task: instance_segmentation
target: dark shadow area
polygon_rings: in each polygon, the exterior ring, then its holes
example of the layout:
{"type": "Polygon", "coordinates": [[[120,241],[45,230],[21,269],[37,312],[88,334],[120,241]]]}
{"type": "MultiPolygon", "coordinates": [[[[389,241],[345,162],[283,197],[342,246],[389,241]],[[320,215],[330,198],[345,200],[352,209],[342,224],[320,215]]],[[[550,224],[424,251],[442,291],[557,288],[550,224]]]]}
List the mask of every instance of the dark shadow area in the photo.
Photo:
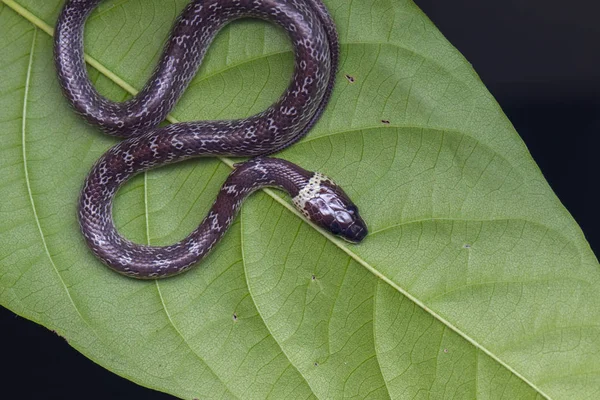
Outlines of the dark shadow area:
{"type": "Polygon", "coordinates": [[[417,5],[423,10],[445,36],[465,57],[473,66],[486,86],[495,97],[525,143],[546,179],[563,204],[579,224],[596,254],[600,251],[600,215],[598,187],[600,132],[600,28],[596,18],[600,13],[600,3],[586,0],[575,0],[568,3],[556,0],[516,0],[494,1],[460,0],[445,1],[429,0],[416,0],[417,5]]]}
{"type": "MultiPolygon", "coordinates": [[[[599,167],[598,158],[600,122],[600,27],[600,3],[588,0],[559,1],[555,0],[515,0],[493,1],[469,0],[415,0],[448,39],[471,62],[485,84],[496,98],[523,139],[552,188],[580,225],[595,252],[600,252],[600,211],[597,187],[599,167]]],[[[105,370],[71,348],[64,339],[42,327],[18,317],[10,311],[0,308],[0,323],[4,348],[2,363],[2,375],[8,389],[12,388],[17,392],[6,398],[41,399],[168,399],[173,397],[141,387],[105,370]]]]}
{"type": "Polygon", "coordinates": [[[0,306],[0,326],[2,330],[3,353],[2,360],[2,373],[5,386],[6,399],[88,399],[133,399],[166,400],[174,397],[139,386],[106,370],[85,357],[70,346],[65,339],[41,326],[20,317],[0,306]]]}

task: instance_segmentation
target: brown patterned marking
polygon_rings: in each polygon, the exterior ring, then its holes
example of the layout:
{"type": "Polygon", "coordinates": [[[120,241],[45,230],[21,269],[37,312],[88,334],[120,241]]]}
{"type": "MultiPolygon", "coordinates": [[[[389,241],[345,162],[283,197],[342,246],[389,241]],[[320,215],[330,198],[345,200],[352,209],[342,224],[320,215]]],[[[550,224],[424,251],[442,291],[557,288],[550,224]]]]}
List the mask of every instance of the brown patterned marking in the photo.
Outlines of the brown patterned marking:
{"type": "MultiPolygon", "coordinates": [[[[99,259],[119,273],[139,279],[151,279],[171,276],[183,272],[207,255],[230,226],[244,199],[259,188],[275,186],[285,190],[293,197],[303,190],[312,173],[283,160],[260,158],[237,164],[220,191],[209,213],[197,228],[187,238],[170,246],[154,247],[135,244],[120,236],[114,225],[111,213],[113,198],[122,184],[142,171],[194,157],[215,156],[254,157],[273,153],[291,145],[306,135],[322,114],[331,96],[338,67],[339,45],[335,24],[321,0],[193,0],[185,7],[172,30],[154,73],[135,97],[123,103],[112,102],[99,94],[90,81],[83,56],[83,35],[85,20],[102,0],[68,0],[61,11],[55,31],[54,59],[59,81],[65,96],[78,114],[110,135],[127,138],[107,151],[95,164],[86,179],[80,196],[78,212],[80,227],[88,246],[99,259]],[[196,73],[216,33],[229,22],[242,17],[266,19],[283,27],[290,37],[296,56],[296,67],[289,86],[279,100],[259,114],[240,120],[186,122],[159,128],[159,124],[175,105],[196,73]]],[[[321,215],[308,215],[320,222],[321,215]]]]}

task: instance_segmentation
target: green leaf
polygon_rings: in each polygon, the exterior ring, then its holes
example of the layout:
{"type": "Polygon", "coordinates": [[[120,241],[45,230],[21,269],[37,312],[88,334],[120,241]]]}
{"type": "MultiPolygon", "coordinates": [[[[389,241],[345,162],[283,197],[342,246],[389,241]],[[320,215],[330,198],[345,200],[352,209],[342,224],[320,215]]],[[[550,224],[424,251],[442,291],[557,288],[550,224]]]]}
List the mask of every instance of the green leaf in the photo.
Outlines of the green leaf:
{"type": "MultiPolygon", "coordinates": [[[[4,0],[0,5],[0,132],[0,304],[63,335],[73,347],[102,366],[137,383],[184,398],[274,398],[591,399],[600,398],[600,267],[579,228],[552,192],[516,132],[470,66],[413,3],[407,0],[326,1],[336,20],[343,44],[340,77],[325,115],[308,137],[279,155],[334,177],[360,206],[372,232],[362,245],[346,245],[304,221],[280,192],[265,191],[252,197],[223,241],[200,266],[181,276],[158,282],[135,281],[113,273],[97,261],[85,247],[76,223],[76,200],[85,175],[98,157],[115,142],[76,117],[62,98],[54,75],[51,34],[62,0],[4,0]]],[[[244,117],[267,107],[285,89],[294,63],[285,33],[264,22],[246,20],[233,23],[217,36],[199,73],[169,119],[173,121],[244,117]]],[[[127,237],[142,243],[169,244],[183,237],[198,224],[230,170],[231,160],[199,159],[151,171],[131,181],[118,194],[115,213],[119,228],[127,237]]],[[[170,26],[187,1],[104,1],[86,26],[86,50],[94,84],[111,99],[122,100],[141,87],[154,66],[170,26]]]]}

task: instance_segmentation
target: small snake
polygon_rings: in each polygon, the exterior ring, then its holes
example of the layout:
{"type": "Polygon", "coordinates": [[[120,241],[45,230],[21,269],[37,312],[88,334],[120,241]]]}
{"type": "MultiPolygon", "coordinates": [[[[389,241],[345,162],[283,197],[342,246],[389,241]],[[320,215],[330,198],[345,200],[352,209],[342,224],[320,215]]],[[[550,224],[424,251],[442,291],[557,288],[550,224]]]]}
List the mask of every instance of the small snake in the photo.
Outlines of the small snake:
{"type": "Polygon", "coordinates": [[[316,225],[352,242],[359,242],[367,235],[367,228],[356,207],[340,187],[325,175],[307,171],[288,161],[263,156],[279,151],[304,137],[320,117],[331,95],[337,70],[339,46],[335,24],[321,0],[194,0],[186,6],[173,27],[157,66],[144,88],[133,98],[121,103],[112,102],[98,93],[89,80],[84,60],[83,35],[85,20],[101,0],[68,0],[62,10],[55,31],[54,54],[59,81],[66,98],[80,115],[109,134],[126,138],[106,152],[95,164],[86,178],[79,200],[78,212],[80,227],[87,244],[96,256],[115,271],[128,276],[143,279],[167,277],[183,272],[206,256],[231,225],[244,199],[254,191],[268,186],[283,189],[290,194],[297,209],[316,225]],[[294,47],[295,65],[290,84],[282,96],[265,111],[245,119],[221,121],[201,121],[172,124],[161,128],[157,127],[173,107],[197,71],[207,49],[218,31],[229,22],[243,17],[255,17],[276,23],[288,33],[294,47]],[[194,231],[178,243],[162,247],[137,244],[124,238],[117,232],[112,217],[113,198],[120,186],[134,175],[148,169],[200,156],[248,156],[256,158],[237,164],[221,188],[208,214],[194,231]]]}

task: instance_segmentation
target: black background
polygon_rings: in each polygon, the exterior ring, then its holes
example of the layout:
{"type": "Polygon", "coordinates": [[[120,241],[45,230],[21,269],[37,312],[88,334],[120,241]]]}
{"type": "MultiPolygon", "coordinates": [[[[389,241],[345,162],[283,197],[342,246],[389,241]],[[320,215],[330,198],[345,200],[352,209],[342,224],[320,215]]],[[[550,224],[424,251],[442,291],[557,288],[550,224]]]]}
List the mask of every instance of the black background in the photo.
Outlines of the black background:
{"type": "MultiPolygon", "coordinates": [[[[523,139],[552,188],[581,227],[596,254],[600,254],[600,214],[596,187],[598,180],[598,152],[600,124],[600,4],[594,0],[431,0],[415,0],[449,40],[471,62],[485,84],[497,100],[523,139]]],[[[0,324],[2,335],[2,374],[4,389],[15,388],[15,398],[72,399],[118,399],[123,398],[168,399],[172,397],[136,385],[105,370],[74,350],[61,338],[42,327],[18,317],[13,313],[0,307],[0,324]]]]}

